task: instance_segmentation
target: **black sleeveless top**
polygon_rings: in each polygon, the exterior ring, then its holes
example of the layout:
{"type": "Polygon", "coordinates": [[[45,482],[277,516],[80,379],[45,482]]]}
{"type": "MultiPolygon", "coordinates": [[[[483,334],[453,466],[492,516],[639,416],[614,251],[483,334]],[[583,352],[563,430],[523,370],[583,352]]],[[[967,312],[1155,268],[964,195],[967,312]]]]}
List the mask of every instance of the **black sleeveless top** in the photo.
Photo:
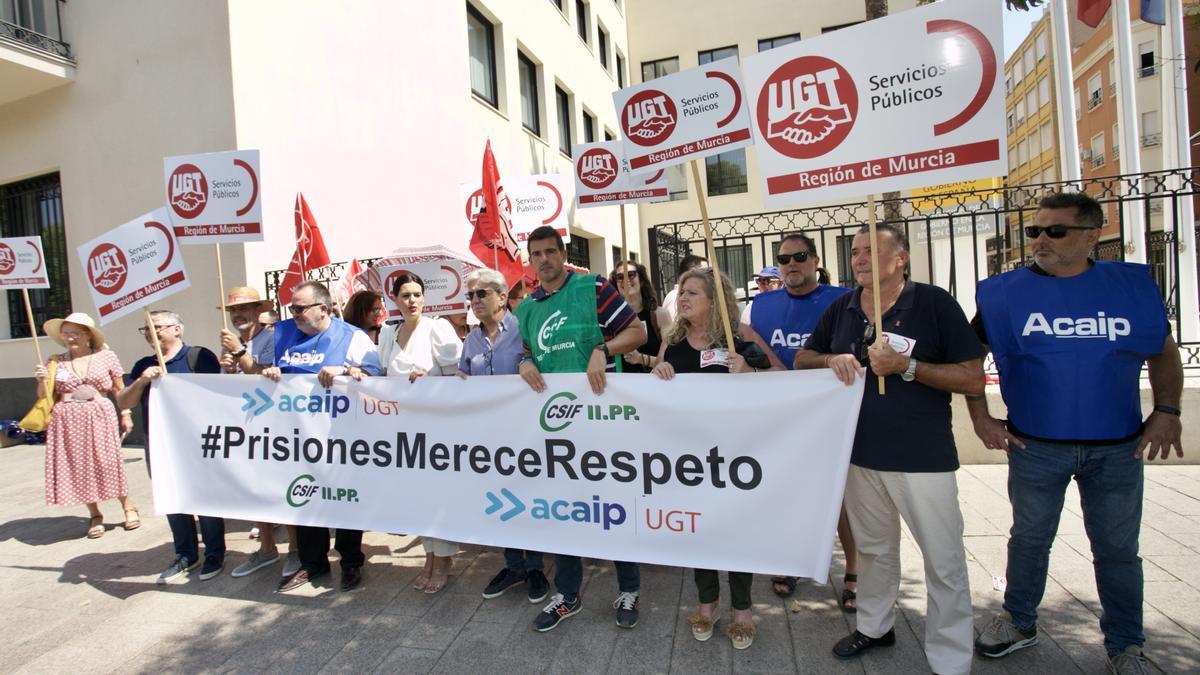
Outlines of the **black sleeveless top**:
{"type": "MultiPolygon", "coordinates": [[[[652,310],[644,309],[636,315],[644,324],[647,332],[647,341],[641,346],[635,351],[648,356],[657,357],[662,341],[654,324],[652,310]]],[[[623,371],[629,373],[651,373],[651,368],[644,366],[631,364],[626,361],[623,365],[623,371]]]]}
{"type": "Polygon", "coordinates": [[[701,351],[697,350],[690,345],[686,338],[680,341],[669,345],[664,353],[664,359],[673,366],[676,373],[728,373],[730,369],[726,365],[713,364],[701,369],[701,351]]]}

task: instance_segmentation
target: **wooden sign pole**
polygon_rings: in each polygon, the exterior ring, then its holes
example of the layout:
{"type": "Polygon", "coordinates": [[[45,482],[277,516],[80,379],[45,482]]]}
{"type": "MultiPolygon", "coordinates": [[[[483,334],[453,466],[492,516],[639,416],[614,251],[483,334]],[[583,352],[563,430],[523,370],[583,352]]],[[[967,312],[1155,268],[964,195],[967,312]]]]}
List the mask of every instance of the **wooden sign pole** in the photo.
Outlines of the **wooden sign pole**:
{"type": "Polygon", "coordinates": [[[706,245],[710,260],[710,264],[714,272],[714,279],[716,296],[714,300],[718,306],[722,322],[728,350],[731,354],[735,352],[734,339],[724,295],[722,277],[718,266],[711,226],[709,220],[704,192],[701,185],[697,161],[693,159],[690,162],[693,181],[697,195],[701,215],[704,226],[706,245]]]}
{"type": "MultiPolygon", "coordinates": [[[[871,268],[873,299],[873,322],[875,330],[875,347],[881,347],[884,343],[884,337],[882,327],[882,314],[880,294],[877,236],[876,209],[875,195],[868,196],[868,221],[871,257],[871,268]]],[[[878,391],[879,395],[885,395],[885,380],[884,376],[878,376],[878,391]]]]}
{"type": "Polygon", "coordinates": [[[152,341],[159,365],[162,370],[164,375],[166,374],[166,364],[150,311],[148,307],[144,307],[144,313],[147,329],[152,337],[152,341]]]}
{"type": "Polygon", "coordinates": [[[35,349],[36,358],[37,360],[35,365],[41,365],[43,362],[43,356],[40,347],[40,343],[36,327],[34,323],[34,316],[32,311],[31,304],[27,288],[21,288],[25,308],[35,349]]]}
{"type": "Polygon", "coordinates": [[[220,307],[223,329],[228,332],[229,329],[228,320],[224,289],[220,244],[214,244],[219,291],[220,301],[220,307]]]}

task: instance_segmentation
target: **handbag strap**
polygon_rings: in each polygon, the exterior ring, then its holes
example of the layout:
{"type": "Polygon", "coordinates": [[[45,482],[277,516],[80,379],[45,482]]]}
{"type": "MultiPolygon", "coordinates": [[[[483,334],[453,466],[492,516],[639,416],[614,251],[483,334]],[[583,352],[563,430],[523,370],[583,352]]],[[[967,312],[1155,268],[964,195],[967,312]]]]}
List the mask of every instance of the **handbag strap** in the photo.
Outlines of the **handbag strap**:
{"type": "Polygon", "coordinates": [[[58,361],[58,357],[56,356],[51,358],[48,369],[47,388],[47,399],[52,402],[55,398],[55,384],[58,361]]]}

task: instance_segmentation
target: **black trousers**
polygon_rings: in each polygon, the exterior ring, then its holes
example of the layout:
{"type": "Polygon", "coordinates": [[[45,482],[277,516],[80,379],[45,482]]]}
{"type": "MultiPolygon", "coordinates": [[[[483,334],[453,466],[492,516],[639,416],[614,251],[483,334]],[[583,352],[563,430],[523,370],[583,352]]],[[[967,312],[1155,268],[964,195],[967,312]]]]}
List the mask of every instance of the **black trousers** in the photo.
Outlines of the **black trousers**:
{"type": "MultiPolygon", "coordinates": [[[[329,571],[330,567],[328,556],[330,537],[328,528],[322,527],[296,526],[297,548],[302,567],[312,575],[320,574],[329,571]]],[[[340,564],[342,569],[360,567],[366,562],[361,547],[363,532],[358,530],[336,529],[335,548],[341,556],[340,564]]]]}
{"type": "MultiPolygon", "coordinates": [[[[752,573],[730,571],[727,576],[730,590],[731,604],[734,609],[742,610],[751,608],[751,589],[753,577],[752,573]]],[[[705,604],[718,601],[720,593],[719,574],[716,570],[694,569],[695,580],[699,594],[699,602],[705,604]]]]}

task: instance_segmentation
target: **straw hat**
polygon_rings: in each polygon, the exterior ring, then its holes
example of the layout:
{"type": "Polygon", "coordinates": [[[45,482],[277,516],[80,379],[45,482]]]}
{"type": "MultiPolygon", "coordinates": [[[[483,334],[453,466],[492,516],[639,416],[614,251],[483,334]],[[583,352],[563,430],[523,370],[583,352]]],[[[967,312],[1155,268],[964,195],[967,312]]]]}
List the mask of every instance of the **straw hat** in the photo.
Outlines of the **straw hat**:
{"type": "Polygon", "coordinates": [[[81,312],[73,312],[63,319],[54,318],[46,321],[43,326],[45,333],[54,341],[64,347],[68,346],[61,334],[61,328],[64,323],[76,324],[85,328],[91,333],[91,344],[94,349],[101,349],[105,344],[105,337],[101,330],[95,326],[95,321],[88,314],[81,312]]]}
{"type": "Polygon", "coordinates": [[[252,287],[235,287],[228,292],[225,304],[226,309],[236,306],[253,304],[258,305],[267,304],[267,301],[263,300],[257,290],[252,287]]]}

